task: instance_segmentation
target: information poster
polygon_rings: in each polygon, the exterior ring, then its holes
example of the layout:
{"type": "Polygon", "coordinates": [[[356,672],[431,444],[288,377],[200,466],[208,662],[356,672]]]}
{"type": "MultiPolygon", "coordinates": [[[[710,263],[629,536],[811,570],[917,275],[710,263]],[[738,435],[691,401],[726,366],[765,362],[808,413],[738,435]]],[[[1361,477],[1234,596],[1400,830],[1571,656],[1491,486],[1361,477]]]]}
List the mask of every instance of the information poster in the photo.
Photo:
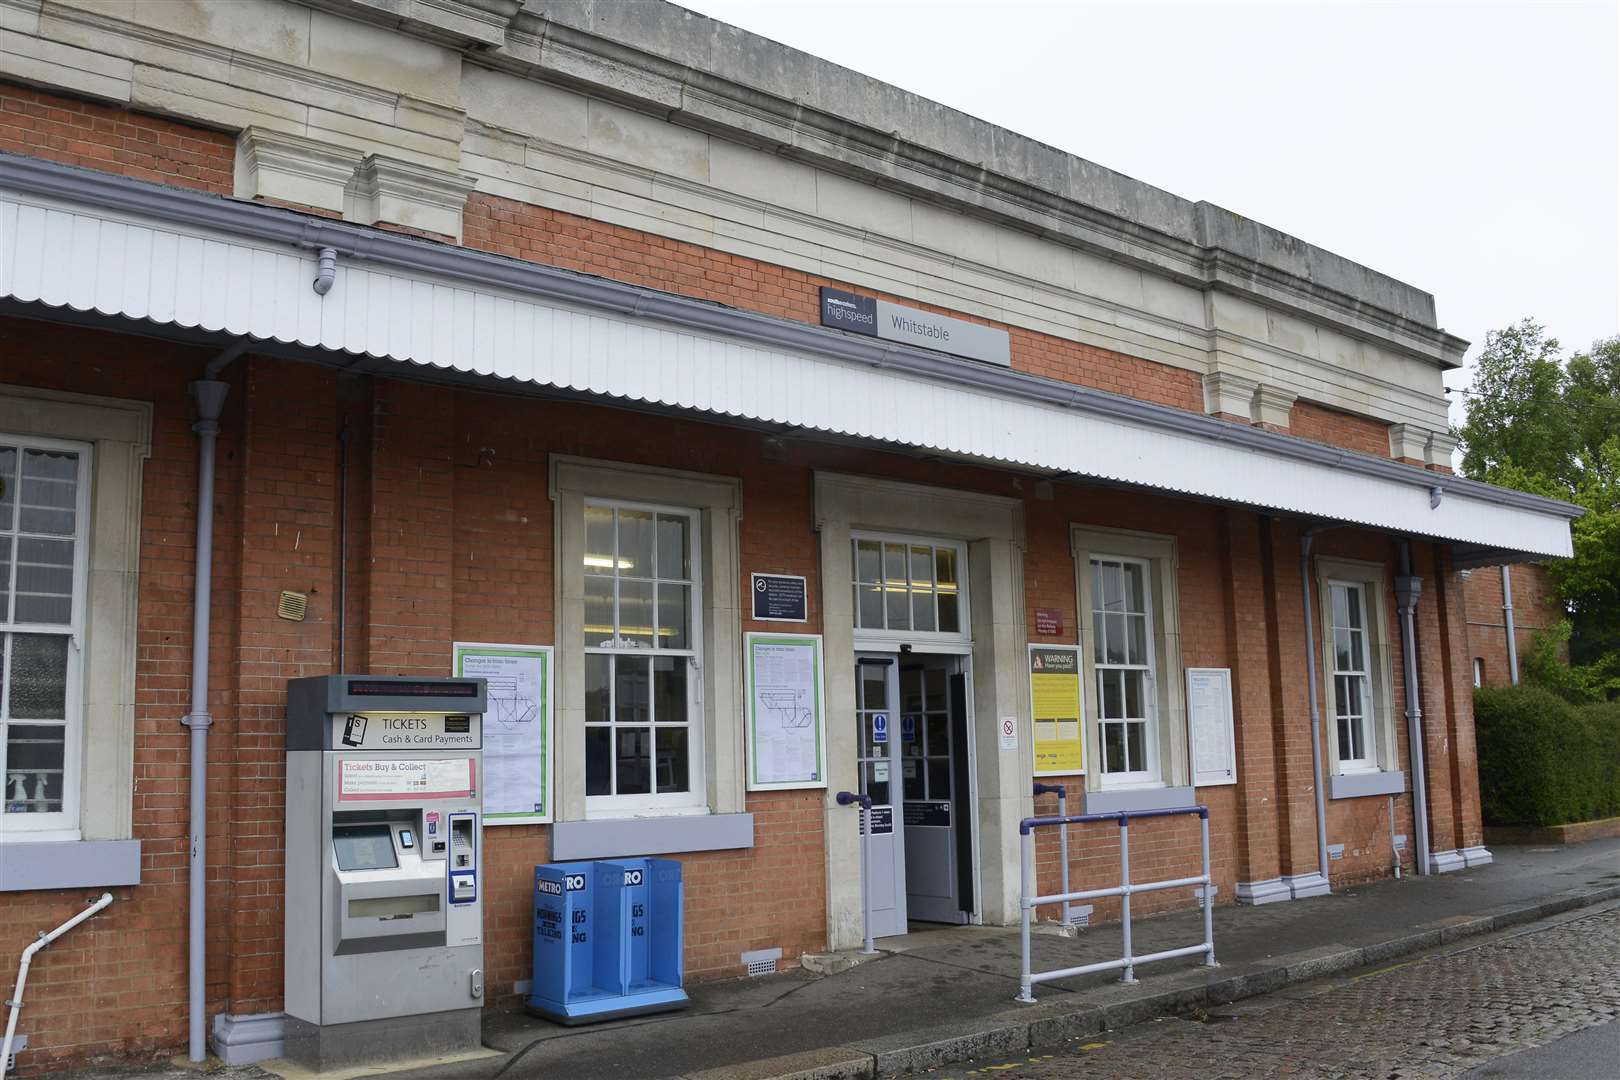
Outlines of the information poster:
{"type": "Polygon", "coordinates": [[[1188,713],[1192,744],[1194,786],[1209,786],[1236,783],[1235,752],[1230,670],[1225,668],[1188,668],[1186,672],[1188,713]]]}
{"type": "Polygon", "coordinates": [[[487,705],[483,720],[484,820],[486,825],[540,823],[552,820],[550,757],[552,741],[552,647],[459,642],[454,644],[454,675],[487,680],[487,705]]]}
{"type": "Polygon", "coordinates": [[[748,790],[826,787],[824,704],[821,636],[750,633],[745,635],[748,694],[748,790]]]}
{"type": "Polygon", "coordinates": [[[1077,646],[1029,645],[1034,764],[1034,775],[1070,775],[1084,772],[1083,703],[1080,655],[1077,646]]]}

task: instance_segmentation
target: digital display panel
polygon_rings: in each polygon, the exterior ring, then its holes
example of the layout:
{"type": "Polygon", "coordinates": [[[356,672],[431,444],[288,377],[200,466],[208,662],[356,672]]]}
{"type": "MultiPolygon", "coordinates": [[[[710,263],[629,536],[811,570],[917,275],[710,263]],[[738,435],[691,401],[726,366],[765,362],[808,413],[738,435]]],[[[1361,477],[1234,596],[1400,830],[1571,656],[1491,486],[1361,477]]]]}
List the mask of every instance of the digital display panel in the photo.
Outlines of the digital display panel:
{"type": "Polygon", "coordinates": [[[352,871],[394,868],[398,866],[390,828],[383,824],[334,826],[333,841],[339,871],[352,871]]]}

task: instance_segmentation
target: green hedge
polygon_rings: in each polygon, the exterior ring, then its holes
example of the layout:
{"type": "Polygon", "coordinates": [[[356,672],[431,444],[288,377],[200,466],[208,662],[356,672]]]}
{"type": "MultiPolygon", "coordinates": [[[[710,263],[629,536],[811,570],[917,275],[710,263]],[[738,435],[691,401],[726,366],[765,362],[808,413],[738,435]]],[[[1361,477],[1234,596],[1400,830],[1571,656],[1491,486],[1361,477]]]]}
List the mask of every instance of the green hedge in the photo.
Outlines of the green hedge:
{"type": "Polygon", "coordinates": [[[1620,815],[1620,702],[1575,705],[1539,686],[1524,684],[1514,687],[1475,690],[1475,715],[1483,818],[1487,824],[1521,826],[1556,825],[1620,815]]]}

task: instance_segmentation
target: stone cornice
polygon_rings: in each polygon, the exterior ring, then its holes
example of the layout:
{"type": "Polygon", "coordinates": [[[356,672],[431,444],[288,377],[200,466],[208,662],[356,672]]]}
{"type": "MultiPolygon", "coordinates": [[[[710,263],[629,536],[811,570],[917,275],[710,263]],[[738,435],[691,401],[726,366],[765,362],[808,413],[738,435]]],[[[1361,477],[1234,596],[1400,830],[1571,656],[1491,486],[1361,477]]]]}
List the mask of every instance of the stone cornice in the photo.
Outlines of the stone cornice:
{"type": "Polygon", "coordinates": [[[613,98],[669,120],[986,217],[1199,287],[1238,294],[1447,368],[1459,365],[1468,343],[1436,327],[1432,295],[1206,202],[1192,202],[889,85],[669,4],[593,4],[575,0],[530,0],[512,22],[505,48],[485,54],[487,63],[613,98]],[[748,82],[767,69],[777,76],[770,90],[748,82]],[[833,110],[830,101],[848,99],[863,115],[833,110]]]}

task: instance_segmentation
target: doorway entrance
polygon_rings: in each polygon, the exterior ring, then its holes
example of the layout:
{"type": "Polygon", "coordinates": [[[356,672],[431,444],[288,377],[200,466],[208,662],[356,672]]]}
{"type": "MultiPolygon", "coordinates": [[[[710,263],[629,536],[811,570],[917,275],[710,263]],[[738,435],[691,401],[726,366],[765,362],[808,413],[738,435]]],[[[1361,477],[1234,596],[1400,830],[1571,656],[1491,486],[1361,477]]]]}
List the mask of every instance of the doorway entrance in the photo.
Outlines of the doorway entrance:
{"type": "Polygon", "coordinates": [[[910,920],[955,924],[970,922],[974,909],[974,877],[972,856],[970,730],[965,659],[953,654],[914,654],[858,653],[855,662],[860,786],[873,800],[866,868],[874,938],[904,934],[910,920]]]}

